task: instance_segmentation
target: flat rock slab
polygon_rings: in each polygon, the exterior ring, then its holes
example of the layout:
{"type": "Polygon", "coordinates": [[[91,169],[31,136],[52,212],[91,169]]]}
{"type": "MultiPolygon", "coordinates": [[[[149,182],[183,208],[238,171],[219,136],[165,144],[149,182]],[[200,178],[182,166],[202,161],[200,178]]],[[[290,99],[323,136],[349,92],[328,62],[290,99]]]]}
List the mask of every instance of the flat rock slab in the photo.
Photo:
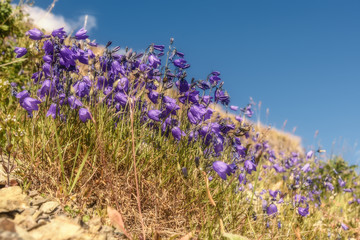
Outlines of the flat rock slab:
{"type": "Polygon", "coordinates": [[[57,209],[60,204],[58,202],[54,201],[48,201],[50,202],[46,202],[42,204],[39,210],[43,212],[44,213],[48,214],[52,213],[55,209],[57,209]]]}
{"type": "Polygon", "coordinates": [[[81,227],[80,225],[79,225],[67,218],[62,216],[59,216],[55,218],[49,223],[33,230],[34,231],[30,231],[31,236],[35,239],[48,239],[57,240],[74,239],[78,239],[78,238],[84,231],[81,227]]]}
{"type": "Polygon", "coordinates": [[[0,213],[5,213],[15,211],[21,211],[28,207],[28,199],[26,195],[22,193],[21,187],[17,186],[13,186],[15,187],[9,187],[0,189],[0,213]]]}

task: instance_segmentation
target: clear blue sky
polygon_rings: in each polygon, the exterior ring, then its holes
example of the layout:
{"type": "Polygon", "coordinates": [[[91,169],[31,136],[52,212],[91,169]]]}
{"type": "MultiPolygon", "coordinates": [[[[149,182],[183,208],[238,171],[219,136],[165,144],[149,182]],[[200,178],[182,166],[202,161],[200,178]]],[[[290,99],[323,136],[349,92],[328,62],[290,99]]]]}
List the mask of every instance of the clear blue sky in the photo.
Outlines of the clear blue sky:
{"type": "MultiPolygon", "coordinates": [[[[261,120],[281,129],[287,118],[285,130],[290,131],[296,126],[296,134],[302,137],[304,147],[321,145],[330,153],[343,154],[350,163],[360,163],[360,146],[355,147],[360,138],[360,1],[356,0],[337,1],[329,0],[277,0],[191,1],[151,1],[147,0],[127,1],[120,1],[59,0],[53,10],[53,14],[62,15],[67,19],[76,20],[79,15],[89,14],[96,18],[97,26],[90,32],[91,38],[104,45],[108,40],[122,47],[128,46],[136,50],[145,49],[150,43],[167,44],[170,37],[174,37],[177,48],[185,53],[185,57],[191,65],[190,76],[197,78],[206,78],[207,74],[214,70],[220,71],[233,105],[244,106],[248,103],[250,95],[257,102],[262,100],[261,120]],[[271,111],[267,120],[265,112],[267,107],[271,111]],[[314,139],[315,130],[319,130],[318,138],[314,139]]],[[[45,9],[51,4],[52,0],[36,0],[35,5],[45,9]]]]}

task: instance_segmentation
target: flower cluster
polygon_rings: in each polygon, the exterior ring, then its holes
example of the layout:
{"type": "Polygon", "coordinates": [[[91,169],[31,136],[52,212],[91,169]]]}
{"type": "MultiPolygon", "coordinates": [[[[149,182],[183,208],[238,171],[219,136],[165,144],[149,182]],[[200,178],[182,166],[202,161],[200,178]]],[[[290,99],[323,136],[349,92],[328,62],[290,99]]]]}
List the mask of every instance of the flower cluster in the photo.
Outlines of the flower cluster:
{"type": "MultiPolygon", "coordinates": [[[[355,183],[346,182],[340,175],[330,176],[319,174],[320,165],[315,162],[316,158],[313,151],[309,151],[305,156],[295,152],[288,155],[273,150],[267,141],[257,133],[251,136],[252,126],[244,119],[253,115],[252,103],[243,108],[230,105],[230,96],[223,88],[224,83],[218,70],[211,72],[205,80],[189,80],[186,71],[191,66],[185,58],[185,54],[174,48],[172,38],[167,54],[164,45],[150,45],[144,53],[137,53],[129,50],[124,54],[118,54],[119,47],[110,50],[111,41],[99,57],[91,50],[98,45],[88,40],[87,30],[81,29],[68,41],[66,32],[61,28],[47,35],[36,29],[29,30],[26,35],[37,43],[43,50],[42,64],[32,76],[33,83],[38,87],[36,93],[25,90],[15,94],[22,106],[32,118],[34,112],[46,106],[46,116],[61,121],[69,121],[75,111],[78,116],[76,120],[86,124],[89,120],[96,124],[96,120],[91,112],[94,106],[103,106],[115,112],[112,116],[115,124],[132,111],[137,111],[141,123],[154,130],[159,132],[170,141],[178,142],[183,141],[190,145],[196,142],[201,146],[203,158],[213,162],[204,166],[209,172],[214,171],[223,181],[227,181],[228,177],[238,179],[238,193],[248,189],[253,190],[252,180],[261,181],[264,176],[281,176],[288,189],[265,189],[255,194],[265,213],[270,217],[277,217],[280,204],[292,204],[300,216],[305,217],[310,214],[311,206],[317,207],[321,205],[321,196],[327,192],[331,193],[340,188],[344,193],[353,194],[354,199],[350,204],[360,204],[360,195],[355,193],[353,187],[355,183]],[[216,104],[240,113],[235,118],[223,117],[213,109],[216,104]],[[222,158],[225,149],[230,149],[231,157],[226,159],[222,158]]],[[[26,49],[18,47],[14,50],[19,58],[27,53],[26,49]]],[[[188,169],[182,168],[183,175],[188,177],[188,169]]],[[[195,163],[199,167],[199,157],[195,163]]],[[[280,229],[282,223],[278,222],[280,229]]]]}

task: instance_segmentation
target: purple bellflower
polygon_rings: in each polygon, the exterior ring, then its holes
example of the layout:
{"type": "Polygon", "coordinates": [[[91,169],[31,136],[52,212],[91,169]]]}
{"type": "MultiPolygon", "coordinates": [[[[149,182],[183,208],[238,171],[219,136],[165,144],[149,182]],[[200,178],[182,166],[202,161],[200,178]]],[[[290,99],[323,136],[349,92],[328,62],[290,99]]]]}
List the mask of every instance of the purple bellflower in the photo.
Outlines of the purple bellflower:
{"type": "Polygon", "coordinates": [[[17,53],[16,58],[19,58],[23,56],[27,53],[27,49],[22,47],[15,47],[14,53],[15,51],[16,55],[17,53]]]}
{"type": "Polygon", "coordinates": [[[277,206],[273,203],[271,203],[267,208],[266,212],[268,213],[266,214],[270,216],[276,214],[278,211],[277,206]]]}
{"type": "Polygon", "coordinates": [[[244,162],[244,167],[248,174],[251,174],[251,172],[256,171],[256,167],[255,163],[251,162],[253,161],[247,160],[244,162]]]}
{"type": "Polygon", "coordinates": [[[90,112],[85,108],[80,108],[79,111],[79,117],[81,121],[85,123],[86,122],[88,121],[86,120],[92,119],[91,116],[90,112]]]}
{"type": "Polygon", "coordinates": [[[26,32],[26,35],[28,35],[30,39],[35,40],[41,40],[44,36],[43,31],[42,33],[39,29],[33,28],[35,29],[32,29],[26,32]]]}
{"type": "Polygon", "coordinates": [[[228,179],[227,178],[227,174],[229,177],[231,174],[231,168],[225,163],[221,161],[215,161],[213,164],[213,168],[216,173],[224,180],[228,179]]]}
{"type": "Polygon", "coordinates": [[[298,212],[302,217],[306,217],[309,213],[309,207],[307,206],[306,208],[300,207],[298,208],[298,212]]]}
{"type": "Polygon", "coordinates": [[[52,103],[46,115],[46,117],[50,117],[49,116],[53,117],[54,120],[56,117],[57,105],[54,103],[53,105],[52,103]]]}
{"type": "Polygon", "coordinates": [[[78,40],[84,40],[88,38],[90,36],[86,35],[87,34],[87,30],[86,30],[83,28],[82,28],[75,34],[75,38],[78,40]]]}
{"type": "Polygon", "coordinates": [[[149,110],[148,113],[148,117],[153,120],[156,121],[160,121],[160,117],[159,119],[161,112],[160,110],[149,110]]]}

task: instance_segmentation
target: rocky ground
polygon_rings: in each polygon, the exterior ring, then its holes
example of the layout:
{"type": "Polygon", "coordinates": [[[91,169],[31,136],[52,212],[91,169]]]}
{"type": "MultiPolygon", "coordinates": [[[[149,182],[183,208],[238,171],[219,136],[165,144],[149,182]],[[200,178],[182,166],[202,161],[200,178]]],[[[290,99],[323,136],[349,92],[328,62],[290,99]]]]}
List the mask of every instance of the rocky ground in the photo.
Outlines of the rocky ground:
{"type": "Polygon", "coordinates": [[[79,219],[73,219],[66,212],[57,199],[42,196],[37,191],[31,191],[25,194],[18,185],[19,180],[11,176],[10,187],[6,186],[7,178],[4,169],[0,163],[0,240],[18,240],[22,239],[27,240],[81,240],[99,239],[103,240],[118,239],[124,239],[124,235],[120,232],[112,227],[102,224],[100,218],[95,218],[91,219],[85,223],[79,219]]]}

